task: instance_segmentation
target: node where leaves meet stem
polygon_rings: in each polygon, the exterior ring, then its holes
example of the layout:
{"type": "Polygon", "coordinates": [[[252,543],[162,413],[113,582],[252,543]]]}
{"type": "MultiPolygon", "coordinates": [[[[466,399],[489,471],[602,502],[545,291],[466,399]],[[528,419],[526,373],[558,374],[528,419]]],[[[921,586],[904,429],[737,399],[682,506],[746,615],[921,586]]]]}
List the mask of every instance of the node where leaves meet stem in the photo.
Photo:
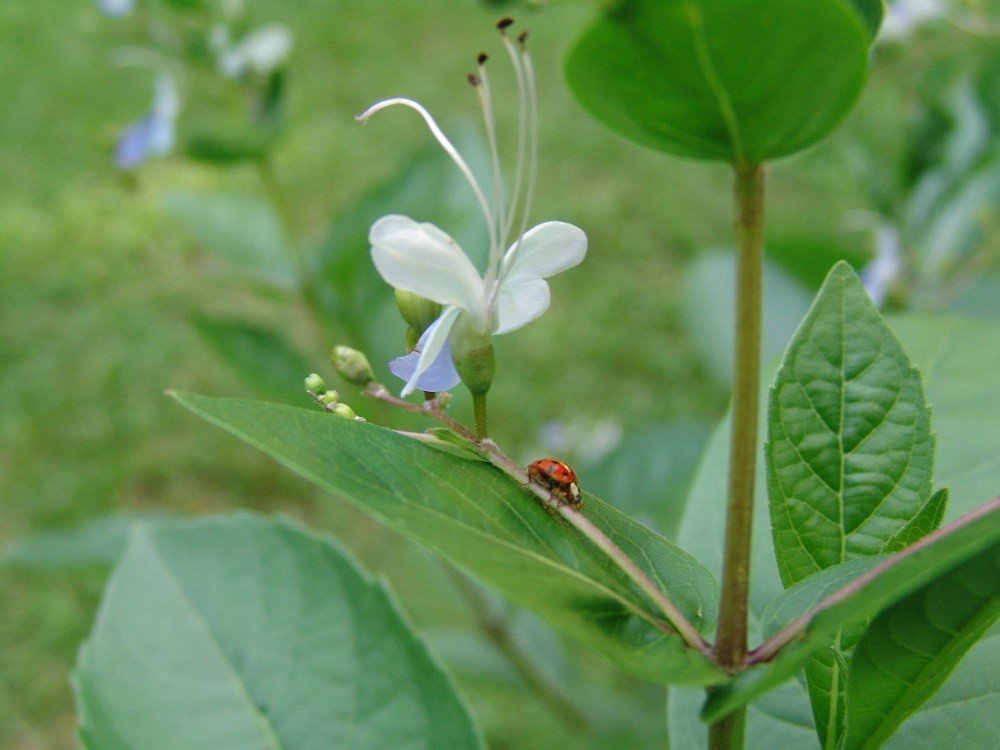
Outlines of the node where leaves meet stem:
{"type": "MultiPolygon", "coordinates": [[[[736,167],[734,194],[737,210],[736,224],[737,248],[735,352],[725,542],[717,639],[712,652],[721,667],[732,674],[745,667],[747,648],[749,574],[758,429],[764,220],[764,173],[761,165],[741,164],[736,167]]],[[[714,724],[709,729],[710,750],[740,750],[743,746],[745,707],[714,724]]]]}

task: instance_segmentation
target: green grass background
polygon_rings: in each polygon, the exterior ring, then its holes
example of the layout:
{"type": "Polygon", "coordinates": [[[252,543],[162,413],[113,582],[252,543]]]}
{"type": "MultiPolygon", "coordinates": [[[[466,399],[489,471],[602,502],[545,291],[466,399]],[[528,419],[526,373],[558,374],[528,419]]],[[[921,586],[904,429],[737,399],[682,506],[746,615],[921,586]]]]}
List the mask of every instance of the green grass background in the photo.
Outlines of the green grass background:
{"type": "MultiPolygon", "coordinates": [[[[336,533],[369,567],[387,572],[417,623],[427,631],[465,627],[469,616],[430,558],[351,510],[317,502],[317,493],[263,457],[182,411],[162,394],[169,386],[218,395],[246,393],[246,388],[202,342],[189,321],[195,312],[244,317],[285,333],[322,367],[327,346],[295,303],[250,292],[238,280],[210,272],[200,251],[157,206],[166,188],[189,187],[257,191],[255,176],[248,168],[214,169],[173,158],[153,163],[131,185],[116,172],[109,157],[116,131],[148,107],[149,76],[111,64],[111,51],[134,40],[134,23],[105,19],[85,0],[8,0],[0,4],[0,478],[0,544],[32,530],[69,525],[118,510],[202,513],[245,507],[287,512],[336,533]]],[[[729,176],[725,168],[680,161],[629,145],[598,126],[575,106],[561,80],[560,59],[591,11],[568,4],[523,18],[531,28],[542,96],[540,185],[535,217],[570,220],[587,230],[591,249],[585,264],[553,280],[553,308],[540,322],[502,340],[493,412],[499,438],[516,450],[533,443],[539,425],[552,418],[611,418],[628,427],[674,419],[714,420],[724,408],[726,394],[707,375],[680,327],[678,284],[686,261],[700,249],[730,242],[729,176]]],[[[475,114],[475,99],[463,78],[480,48],[496,48],[491,25],[497,13],[470,0],[360,2],[255,0],[254,18],[286,22],[295,33],[288,137],[278,153],[277,168],[307,237],[321,237],[330,216],[391,173],[429,138],[411,117],[391,116],[362,130],[351,117],[377,98],[404,93],[425,103],[447,128],[475,114]]],[[[0,571],[0,746],[19,749],[71,747],[74,718],[68,674],[99,597],[102,574],[43,574],[0,571]]],[[[857,166],[859,152],[890,171],[902,148],[920,66],[949,50],[945,40],[933,38],[920,47],[883,56],[858,109],[833,137],[806,153],[775,165],[770,175],[769,225],[773,233],[833,234],[841,231],[844,211],[866,207],[870,186],[857,166]]],[[[530,693],[463,681],[495,747],[530,747],[541,731],[561,732],[530,693]]],[[[599,663],[585,662],[592,679],[629,683],[599,663]]],[[[626,683],[625,687],[662,707],[662,692],[626,683]]],[[[501,104],[501,126],[514,124],[514,108],[501,104]]]]}

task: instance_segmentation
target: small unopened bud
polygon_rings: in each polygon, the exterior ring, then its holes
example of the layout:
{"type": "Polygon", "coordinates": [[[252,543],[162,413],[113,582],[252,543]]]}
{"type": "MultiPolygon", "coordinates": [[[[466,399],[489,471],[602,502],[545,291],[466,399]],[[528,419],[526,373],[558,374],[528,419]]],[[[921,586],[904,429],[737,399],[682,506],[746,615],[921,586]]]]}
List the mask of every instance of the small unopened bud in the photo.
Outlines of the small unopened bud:
{"type": "MultiPolygon", "coordinates": [[[[417,338],[438,318],[442,310],[441,305],[413,293],[396,289],[395,294],[396,303],[402,317],[417,333],[417,338]]],[[[415,342],[410,348],[415,348],[415,342]]]]}
{"type": "Polygon", "coordinates": [[[492,335],[479,333],[468,316],[460,316],[452,330],[450,339],[452,347],[452,356],[457,371],[462,381],[473,395],[484,395],[489,391],[495,372],[495,362],[492,335]]]}
{"type": "Polygon", "coordinates": [[[312,373],[305,378],[305,388],[308,393],[313,394],[319,394],[326,390],[326,386],[322,377],[316,373],[312,373]]]}
{"type": "Polygon", "coordinates": [[[339,393],[334,390],[328,390],[318,396],[318,400],[322,405],[327,406],[336,405],[339,401],[339,393]]]}
{"type": "Polygon", "coordinates": [[[343,403],[338,403],[332,410],[333,414],[341,418],[354,420],[357,415],[351,407],[343,403]]]}
{"type": "Polygon", "coordinates": [[[336,346],[331,353],[331,360],[337,373],[347,381],[356,385],[365,386],[374,381],[374,373],[366,356],[360,351],[344,346],[336,346]]]}

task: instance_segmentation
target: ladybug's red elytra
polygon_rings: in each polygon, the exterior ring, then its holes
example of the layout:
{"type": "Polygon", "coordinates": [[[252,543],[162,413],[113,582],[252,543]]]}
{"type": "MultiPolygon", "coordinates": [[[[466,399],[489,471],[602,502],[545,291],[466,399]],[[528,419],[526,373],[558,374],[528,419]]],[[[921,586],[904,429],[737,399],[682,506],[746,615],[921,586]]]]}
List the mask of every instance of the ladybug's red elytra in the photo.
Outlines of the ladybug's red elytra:
{"type": "Polygon", "coordinates": [[[574,470],[562,461],[551,458],[543,458],[533,462],[526,468],[529,479],[536,482],[549,489],[553,497],[577,511],[584,506],[579,486],[578,478],[574,470]]]}

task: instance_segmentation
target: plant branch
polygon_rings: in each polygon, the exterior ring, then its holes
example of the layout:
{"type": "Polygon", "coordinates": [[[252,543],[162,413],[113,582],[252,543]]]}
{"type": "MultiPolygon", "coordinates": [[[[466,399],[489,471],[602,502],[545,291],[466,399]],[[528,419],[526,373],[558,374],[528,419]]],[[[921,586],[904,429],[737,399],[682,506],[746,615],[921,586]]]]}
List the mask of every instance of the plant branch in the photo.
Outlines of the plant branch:
{"type": "Polygon", "coordinates": [[[456,585],[468,601],[477,625],[494,644],[508,659],[521,675],[524,680],[552,709],[568,727],[577,732],[587,728],[590,722],[587,716],[569,701],[562,690],[519,643],[512,632],[506,619],[496,614],[478,587],[466,576],[455,568],[449,567],[456,585]]]}
{"type": "Polygon", "coordinates": [[[525,470],[504,453],[492,440],[480,438],[466,427],[442,412],[438,400],[426,401],[420,405],[395,397],[382,384],[372,382],[362,395],[376,399],[413,413],[420,413],[438,420],[474,445],[487,460],[536,496],[547,509],[561,516],[604,553],[628,576],[662,613],[667,623],[651,617],[645,618],[665,632],[678,634],[688,645],[709,656],[711,648],[695,627],[677,607],[619,547],[585,516],[555,498],[548,489],[530,480],[525,470]]]}
{"type": "Polygon", "coordinates": [[[256,160],[257,170],[266,195],[276,211],[281,227],[289,246],[301,285],[305,288],[306,276],[306,270],[296,223],[289,199],[278,178],[272,157],[268,155],[264,155],[256,160]]]}
{"type": "MultiPolygon", "coordinates": [[[[749,574],[758,429],[764,215],[764,172],[759,165],[739,164],[736,168],[734,195],[737,208],[736,230],[737,240],[736,313],[734,352],[734,377],[728,483],[728,499],[717,640],[712,651],[721,667],[731,674],[744,668],[747,650],[749,574]]],[[[744,709],[710,727],[710,747],[714,750],[726,750],[743,748],[744,709]]]]}
{"type": "Polygon", "coordinates": [[[748,666],[770,661],[776,657],[782,649],[802,635],[817,615],[864,590],[864,588],[882,575],[908,558],[961,528],[1000,510],[1000,495],[982,506],[929,534],[908,547],[893,555],[833,593],[808,610],[765,641],[752,652],[747,660],[748,666]]]}

